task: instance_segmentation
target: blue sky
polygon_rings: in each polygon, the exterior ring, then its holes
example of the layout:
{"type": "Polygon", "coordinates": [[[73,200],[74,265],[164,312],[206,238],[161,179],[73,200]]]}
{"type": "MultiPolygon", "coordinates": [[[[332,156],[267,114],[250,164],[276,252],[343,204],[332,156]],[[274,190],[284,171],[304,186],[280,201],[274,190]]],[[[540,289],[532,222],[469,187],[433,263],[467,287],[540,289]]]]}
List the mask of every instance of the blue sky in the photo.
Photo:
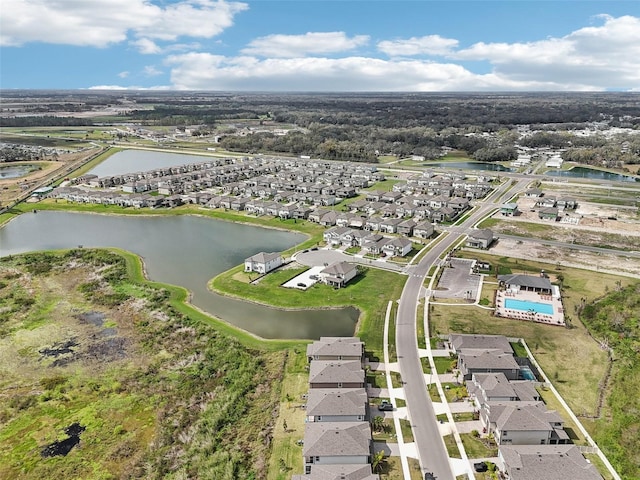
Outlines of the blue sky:
{"type": "Polygon", "coordinates": [[[3,0],[0,18],[0,88],[72,89],[102,88],[261,91],[640,91],[640,0],[621,1],[539,0],[483,1],[377,0],[357,1],[325,0],[251,1],[239,2],[204,0],[3,0]]]}

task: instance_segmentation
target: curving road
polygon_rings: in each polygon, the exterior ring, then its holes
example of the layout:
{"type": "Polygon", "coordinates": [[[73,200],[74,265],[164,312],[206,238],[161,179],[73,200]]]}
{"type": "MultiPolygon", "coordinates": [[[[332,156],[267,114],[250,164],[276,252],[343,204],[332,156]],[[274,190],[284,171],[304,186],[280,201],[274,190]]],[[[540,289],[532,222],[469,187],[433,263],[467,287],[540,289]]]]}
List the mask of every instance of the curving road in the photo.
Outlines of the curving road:
{"type": "Polygon", "coordinates": [[[416,323],[416,315],[419,296],[425,279],[430,269],[447,250],[478,221],[500,205],[499,201],[506,193],[510,196],[525,190],[531,179],[521,179],[510,189],[511,181],[506,182],[492,193],[475,212],[470,215],[460,226],[453,227],[447,236],[434,246],[416,266],[409,270],[409,276],[400,298],[396,322],[396,346],[399,370],[405,383],[404,390],[407,405],[410,415],[416,447],[423,472],[432,472],[437,480],[453,480],[455,477],[450,467],[448,455],[438,425],[431,400],[428,394],[418,350],[416,323]]]}

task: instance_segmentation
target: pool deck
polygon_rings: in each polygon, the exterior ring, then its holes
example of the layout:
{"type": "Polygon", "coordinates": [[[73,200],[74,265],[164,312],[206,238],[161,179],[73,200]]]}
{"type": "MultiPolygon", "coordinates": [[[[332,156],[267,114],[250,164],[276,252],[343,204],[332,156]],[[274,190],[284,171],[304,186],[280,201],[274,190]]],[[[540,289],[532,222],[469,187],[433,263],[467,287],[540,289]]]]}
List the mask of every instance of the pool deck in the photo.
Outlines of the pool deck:
{"type": "Polygon", "coordinates": [[[565,326],[564,309],[560,298],[557,298],[550,295],[543,295],[536,292],[522,291],[516,293],[499,290],[496,293],[495,306],[495,315],[502,317],[534,322],[551,325],[565,326]],[[553,314],[545,314],[531,311],[527,311],[510,308],[505,308],[505,299],[512,298],[518,300],[547,304],[552,306],[553,310],[553,314]]]}

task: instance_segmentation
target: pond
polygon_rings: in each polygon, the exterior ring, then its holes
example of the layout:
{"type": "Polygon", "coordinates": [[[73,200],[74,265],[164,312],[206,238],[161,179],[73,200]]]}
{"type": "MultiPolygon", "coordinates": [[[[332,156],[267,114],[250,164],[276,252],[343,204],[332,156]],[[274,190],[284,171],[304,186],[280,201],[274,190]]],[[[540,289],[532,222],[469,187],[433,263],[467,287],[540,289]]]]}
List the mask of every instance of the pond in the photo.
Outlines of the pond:
{"type": "Polygon", "coordinates": [[[579,178],[584,178],[598,180],[607,180],[625,182],[640,182],[640,177],[636,176],[626,175],[604,171],[583,167],[574,167],[569,170],[547,171],[544,175],[560,177],[579,178]]]}
{"type": "Polygon", "coordinates": [[[211,159],[211,157],[195,155],[141,150],[126,150],[116,153],[106,159],[87,173],[97,175],[98,177],[113,176],[146,171],[155,169],[187,164],[203,162],[211,159]]]}
{"type": "Polygon", "coordinates": [[[462,169],[479,170],[490,171],[509,172],[514,170],[497,163],[475,162],[429,162],[422,165],[426,167],[434,167],[452,169],[462,169]]]}
{"type": "Polygon", "coordinates": [[[218,295],[208,290],[207,283],[212,277],[241,263],[248,257],[260,251],[282,251],[301,242],[305,236],[289,232],[237,224],[196,216],[122,216],[40,211],[21,215],[0,229],[0,256],[31,251],[87,247],[118,247],[140,255],[143,259],[148,276],[153,280],[185,287],[192,293],[191,304],[227,322],[264,338],[293,338],[316,339],[322,336],[352,336],[360,312],[352,307],[328,310],[280,310],[218,295]]]}
{"type": "Polygon", "coordinates": [[[0,165],[0,179],[4,179],[19,178],[25,176],[39,168],[37,165],[26,165],[22,164],[20,165],[0,165]]]}

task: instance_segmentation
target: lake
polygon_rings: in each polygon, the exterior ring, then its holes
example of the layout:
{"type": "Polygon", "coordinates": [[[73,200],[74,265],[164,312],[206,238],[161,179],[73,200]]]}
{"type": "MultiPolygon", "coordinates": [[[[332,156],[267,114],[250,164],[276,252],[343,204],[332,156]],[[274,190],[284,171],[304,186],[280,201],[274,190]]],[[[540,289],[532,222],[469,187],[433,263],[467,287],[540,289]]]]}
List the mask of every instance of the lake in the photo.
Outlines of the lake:
{"type": "Polygon", "coordinates": [[[126,150],[116,153],[86,173],[97,175],[99,177],[122,175],[129,173],[136,173],[155,169],[208,161],[211,157],[195,155],[141,150],[126,150]]]}
{"type": "Polygon", "coordinates": [[[260,251],[282,251],[301,242],[305,237],[301,234],[237,224],[195,216],[122,216],[40,211],[22,214],[0,229],[0,256],[42,250],[75,248],[81,245],[85,247],[116,247],[136,253],[143,258],[148,276],[153,280],[185,287],[192,292],[191,304],[218,318],[264,338],[291,338],[316,339],[322,336],[352,336],[360,312],[353,307],[330,310],[308,310],[288,311],[276,309],[218,295],[207,290],[207,283],[212,277],[241,263],[248,257],[260,251]]]}
{"type": "Polygon", "coordinates": [[[5,179],[18,178],[27,175],[38,168],[38,166],[30,165],[0,165],[0,179],[5,179]]]}
{"type": "Polygon", "coordinates": [[[547,171],[544,175],[561,177],[578,178],[583,178],[599,180],[606,180],[626,182],[640,182],[640,177],[609,172],[583,167],[574,167],[569,170],[547,171]]]}

